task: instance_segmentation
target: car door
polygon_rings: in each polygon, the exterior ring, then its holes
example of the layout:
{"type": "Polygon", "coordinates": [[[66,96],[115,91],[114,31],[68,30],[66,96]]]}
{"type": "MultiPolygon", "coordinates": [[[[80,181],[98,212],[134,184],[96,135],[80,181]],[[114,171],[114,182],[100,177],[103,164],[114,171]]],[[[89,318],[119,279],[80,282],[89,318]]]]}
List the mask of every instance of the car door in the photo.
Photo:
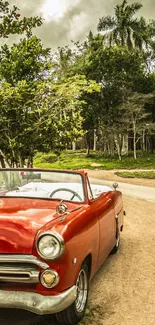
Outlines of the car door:
{"type": "Polygon", "coordinates": [[[98,262],[100,266],[109,254],[115,244],[115,218],[113,204],[111,196],[102,194],[100,197],[96,199],[96,203],[95,212],[98,218],[99,224],[100,245],[99,250],[99,257],[98,262]]]}
{"type": "Polygon", "coordinates": [[[98,220],[99,224],[99,234],[100,240],[98,256],[98,265],[100,266],[109,254],[115,244],[116,224],[113,202],[111,192],[103,193],[96,198],[93,198],[93,193],[92,195],[91,187],[88,180],[88,193],[90,201],[93,206],[93,210],[95,211],[95,216],[98,220]]]}

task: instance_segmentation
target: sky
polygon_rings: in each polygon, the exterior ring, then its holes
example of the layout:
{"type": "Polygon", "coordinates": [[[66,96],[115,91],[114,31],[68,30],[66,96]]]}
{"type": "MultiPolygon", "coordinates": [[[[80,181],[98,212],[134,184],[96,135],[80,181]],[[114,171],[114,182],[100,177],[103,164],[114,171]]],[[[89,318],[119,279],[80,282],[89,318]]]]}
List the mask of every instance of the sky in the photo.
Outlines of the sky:
{"type": "MultiPolygon", "coordinates": [[[[45,47],[49,47],[55,49],[59,46],[71,45],[71,40],[78,41],[78,40],[82,42],[86,37],[91,29],[92,33],[96,33],[97,29],[97,25],[100,18],[107,15],[113,15],[115,5],[121,3],[121,0],[8,0],[11,5],[15,4],[20,10],[21,16],[31,16],[38,15],[44,17],[44,24],[36,30],[35,34],[40,37],[45,47]]],[[[143,8],[139,11],[140,15],[145,17],[147,19],[155,19],[155,0],[128,0],[128,3],[138,2],[143,4],[143,8]]]]}

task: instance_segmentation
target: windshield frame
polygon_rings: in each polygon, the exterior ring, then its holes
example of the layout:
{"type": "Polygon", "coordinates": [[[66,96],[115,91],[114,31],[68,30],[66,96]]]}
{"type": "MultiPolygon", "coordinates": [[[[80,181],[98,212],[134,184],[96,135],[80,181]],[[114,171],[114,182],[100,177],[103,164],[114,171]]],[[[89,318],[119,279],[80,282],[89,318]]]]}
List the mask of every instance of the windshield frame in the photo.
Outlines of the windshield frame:
{"type": "MultiPolygon", "coordinates": [[[[6,171],[11,172],[11,171],[16,172],[14,171],[21,172],[38,172],[59,173],[60,175],[63,174],[79,175],[81,179],[81,184],[80,182],[83,192],[83,200],[81,201],[74,201],[66,199],[62,199],[50,197],[27,196],[21,195],[20,196],[16,195],[11,195],[6,196],[5,194],[0,195],[0,198],[7,198],[7,199],[11,198],[15,198],[20,199],[18,198],[31,199],[45,200],[52,201],[65,201],[67,202],[79,204],[87,202],[86,201],[87,196],[86,193],[84,178],[84,174],[82,172],[75,170],[61,170],[53,169],[35,168],[0,168],[0,172],[6,171]]],[[[3,189],[0,189],[0,192],[3,191],[3,189]]],[[[4,190],[5,191],[5,188],[4,190]]]]}

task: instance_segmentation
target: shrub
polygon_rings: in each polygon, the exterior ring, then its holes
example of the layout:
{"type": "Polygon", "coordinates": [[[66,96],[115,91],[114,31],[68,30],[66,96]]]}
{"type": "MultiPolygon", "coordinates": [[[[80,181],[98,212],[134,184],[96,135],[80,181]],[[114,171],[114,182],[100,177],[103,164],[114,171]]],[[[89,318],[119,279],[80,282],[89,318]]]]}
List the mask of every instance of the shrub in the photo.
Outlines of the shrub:
{"type": "Polygon", "coordinates": [[[53,163],[57,161],[57,155],[55,153],[51,152],[47,153],[37,153],[34,158],[36,160],[34,161],[38,163],[36,164],[41,163],[53,163]]]}

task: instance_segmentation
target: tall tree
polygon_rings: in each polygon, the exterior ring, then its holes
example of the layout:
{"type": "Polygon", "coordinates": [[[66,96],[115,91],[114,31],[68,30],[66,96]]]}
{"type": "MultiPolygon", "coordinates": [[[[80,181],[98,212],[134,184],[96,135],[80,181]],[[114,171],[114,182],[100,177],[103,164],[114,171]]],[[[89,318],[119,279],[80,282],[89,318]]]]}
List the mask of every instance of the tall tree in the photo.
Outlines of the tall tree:
{"type": "Polygon", "coordinates": [[[116,108],[122,101],[124,97],[124,92],[127,87],[136,90],[137,84],[140,88],[139,79],[144,80],[144,73],[145,63],[143,55],[138,50],[129,51],[127,47],[114,46],[109,48],[104,46],[103,38],[102,35],[93,36],[91,32],[88,37],[87,43],[84,44],[81,56],[78,56],[73,70],[85,74],[88,79],[93,79],[101,85],[101,93],[84,94],[84,99],[87,104],[83,106],[82,115],[84,119],[83,126],[86,132],[87,147],[92,146],[94,131],[95,129],[99,140],[101,137],[100,129],[102,128],[106,140],[107,142],[110,132],[107,135],[107,129],[108,129],[116,133],[125,133],[125,126],[123,129],[124,122],[120,121],[120,117],[116,108]],[[119,124],[122,128],[118,128],[119,124]]]}
{"type": "MultiPolygon", "coordinates": [[[[21,16],[19,9],[15,6],[10,6],[8,1],[0,0],[0,38],[3,39],[3,45],[5,39],[9,37],[9,35],[14,34],[24,34],[28,38],[32,36],[32,29],[35,27],[41,26],[42,22],[42,18],[38,17],[32,17],[26,18],[21,16]]],[[[10,52],[7,46],[4,46],[2,50],[0,55],[1,77],[1,92],[4,96],[2,96],[4,100],[7,91],[7,87],[3,88],[5,80],[7,80],[6,75],[8,72],[8,68],[11,67],[10,71],[10,80],[15,78],[13,75],[11,78],[11,73],[13,69],[13,64],[11,56],[10,59],[10,67],[9,62],[5,62],[6,66],[2,64],[2,58],[7,58],[7,54],[10,55],[10,52]],[[5,70],[6,67],[6,72],[5,70]]],[[[3,167],[5,166],[5,162],[7,159],[6,153],[7,155],[9,148],[4,141],[4,134],[1,132],[0,143],[0,160],[3,167]],[[4,147],[4,151],[2,150],[4,147]]],[[[7,104],[3,105],[5,103],[1,102],[1,116],[0,120],[1,126],[1,130],[5,129],[6,132],[5,124],[2,123],[4,115],[4,113],[8,109],[9,112],[10,107],[7,107],[7,104]]],[[[18,82],[16,77],[16,87],[18,82]]],[[[16,127],[14,123],[14,130],[16,127]]],[[[5,117],[5,123],[6,121],[6,115],[5,117]]],[[[18,90],[15,94],[17,95],[18,90]]],[[[13,90],[11,93],[13,94],[13,90]]],[[[14,66],[15,69],[15,63],[14,66]]],[[[12,143],[11,146],[12,148],[12,143]]]]}
{"type": "MultiPolygon", "coordinates": [[[[65,149],[82,136],[84,135],[85,131],[82,127],[83,123],[82,109],[85,102],[82,94],[90,94],[100,92],[100,87],[95,81],[91,80],[87,80],[85,76],[79,75],[71,77],[67,77],[56,80],[52,80],[45,81],[38,86],[39,91],[37,93],[35,101],[38,103],[37,106],[40,107],[40,111],[43,112],[38,120],[38,124],[47,126],[48,127],[55,127],[55,133],[52,140],[54,145],[51,149],[54,149],[54,146],[60,150],[65,149]]],[[[49,133],[49,139],[51,136],[49,133]]]]}
{"type": "Polygon", "coordinates": [[[147,23],[145,19],[142,17],[139,19],[133,16],[144,6],[137,2],[130,5],[129,6],[127,0],[123,0],[122,4],[115,6],[115,12],[114,16],[105,16],[100,19],[97,27],[98,31],[104,31],[107,36],[110,45],[114,44],[123,46],[126,45],[130,49],[136,47],[142,51],[143,45],[148,46],[146,45],[152,44],[152,38],[155,34],[155,30],[154,21],[147,23]]]}
{"type": "Polygon", "coordinates": [[[119,108],[122,113],[125,119],[126,116],[128,130],[132,131],[133,135],[133,143],[134,159],[137,159],[137,155],[136,151],[139,140],[143,138],[144,131],[145,132],[148,128],[149,125],[150,130],[155,128],[154,124],[151,119],[151,114],[145,110],[145,106],[147,102],[152,101],[154,95],[150,93],[151,94],[146,94],[131,92],[133,93],[128,94],[128,96],[125,96],[124,101],[120,106],[119,108]]]}

